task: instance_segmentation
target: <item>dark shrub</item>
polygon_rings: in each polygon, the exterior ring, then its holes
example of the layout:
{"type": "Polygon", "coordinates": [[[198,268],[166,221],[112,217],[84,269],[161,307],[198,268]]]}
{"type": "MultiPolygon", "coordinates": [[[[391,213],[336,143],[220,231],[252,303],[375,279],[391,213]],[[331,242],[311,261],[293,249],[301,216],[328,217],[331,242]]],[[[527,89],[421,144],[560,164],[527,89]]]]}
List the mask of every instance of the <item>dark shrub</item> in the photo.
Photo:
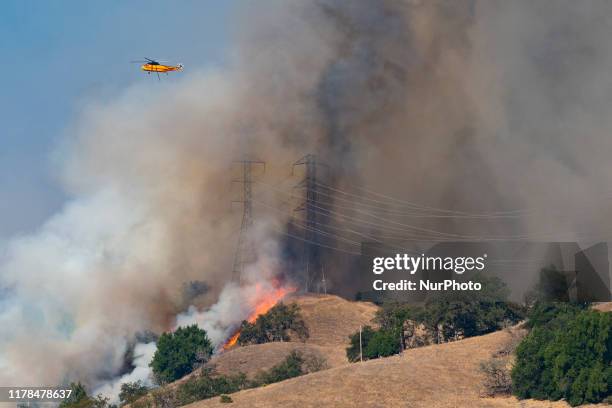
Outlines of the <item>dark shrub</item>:
{"type": "Polygon", "coordinates": [[[60,408],[114,408],[114,406],[109,404],[109,399],[100,395],[91,398],[87,393],[84,386],[80,383],[71,383],[70,387],[72,391],[70,397],[62,401],[59,405],[60,408]]]}
{"type": "Polygon", "coordinates": [[[157,343],[157,349],[150,364],[157,382],[161,384],[174,381],[193,371],[196,366],[206,361],[212,353],[212,346],[205,331],[194,325],[186,327],[180,327],[173,333],[165,333],[161,335],[157,343]]]}
{"type": "Polygon", "coordinates": [[[512,371],[512,378],[514,386],[514,393],[520,398],[531,398],[557,400],[564,398],[572,405],[600,402],[612,393],[612,314],[587,310],[577,311],[572,305],[562,305],[551,308],[539,307],[535,315],[538,320],[531,322],[532,330],[517,348],[516,363],[512,371]]]}
{"type": "MultiPolygon", "coordinates": [[[[346,350],[347,357],[350,362],[355,362],[360,360],[360,335],[358,331],[348,337],[350,338],[350,346],[346,350]]],[[[361,340],[362,348],[364,352],[368,345],[370,341],[373,337],[376,331],[369,326],[363,326],[361,334],[361,340]]],[[[364,358],[368,358],[365,355],[364,353],[364,358]]]]}
{"type": "MultiPolygon", "coordinates": [[[[376,358],[397,354],[408,345],[421,345],[442,342],[489,333],[519,322],[524,316],[523,308],[506,300],[508,292],[504,284],[498,279],[479,276],[477,280],[482,283],[483,290],[475,293],[459,292],[444,293],[430,298],[423,307],[397,302],[384,303],[375,318],[380,327],[377,331],[365,326],[362,335],[363,355],[364,359],[376,358]],[[416,328],[423,332],[418,335],[416,328]],[[408,331],[407,326],[414,329],[408,331]]],[[[351,362],[359,361],[359,331],[350,336],[351,345],[347,350],[347,357],[351,362]]]]}
{"type": "Polygon", "coordinates": [[[526,327],[530,329],[536,327],[545,327],[549,329],[557,329],[562,327],[574,319],[581,312],[588,309],[589,305],[587,304],[565,303],[555,303],[541,302],[537,301],[530,309],[527,315],[527,319],[526,327]]]}
{"type": "Polygon", "coordinates": [[[185,405],[195,401],[210,398],[224,394],[233,393],[250,386],[245,374],[241,373],[230,376],[213,376],[209,370],[204,370],[201,376],[191,378],[178,387],[176,398],[180,405],[185,405]]]}
{"type": "Polygon", "coordinates": [[[506,395],[511,393],[512,389],[512,382],[507,360],[503,359],[492,359],[482,363],[481,362],[480,369],[484,376],[484,394],[491,397],[497,395],[506,395]]]}
{"type": "Polygon", "coordinates": [[[302,375],[306,373],[303,367],[305,360],[302,354],[298,351],[294,350],[287,356],[285,360],[266,371],[259,372],[256,378],[257,385],[266,385],[302,375]]]}
{"type": "Polygon", "coordinates": [[[506,300],[509,293],[504,283],[497,278],[477,276],[476,280],[482,283],[483,290],[476,292],[456,292],[442,293],[428,300],[423,310],[413,313],[417,322],[422,323],[431,331],[436,342],[442,342],[450,340],[487,334],[518,322],[524,318],[524,311],[522,307],[506,300]]]}
{"type": "Polygon", "coordinates": [[[233,402],[232,398],[227,395],[221,395],[220,398],[220,402],[223,403],[233,403],[233,402]]]}
{"type": "Polygon", "coordinates": [[[372,359],[374,358],[385,357],[397,354],[401,351],[400,335],[398,330],[384,330],[382,329],[375,332],[369,341],[363,352],[364,354],[364,358],[372,359]]]}
{"type": "Polygon", "coordinates": [[[119,397],[120,405],[130,404],[141,397],[148,393],[149,388],[140,381],[135,382],[127,383],[122,384],[120,390],[119,397]]]}

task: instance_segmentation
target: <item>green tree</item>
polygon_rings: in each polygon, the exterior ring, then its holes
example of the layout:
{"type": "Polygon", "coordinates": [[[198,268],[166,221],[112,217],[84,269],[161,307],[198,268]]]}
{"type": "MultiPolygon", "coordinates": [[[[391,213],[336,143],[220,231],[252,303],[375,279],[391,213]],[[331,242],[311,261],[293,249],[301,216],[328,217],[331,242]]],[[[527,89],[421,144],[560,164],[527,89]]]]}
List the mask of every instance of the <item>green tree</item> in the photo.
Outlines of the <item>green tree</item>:
{"type": "Polygon", "coordinates": [[[476,299],[468,301],[439,298],[428,302],[422,315],[423,323],[436,334],[435,338],[441,341],[446,341],[455,338],[471,337],[486,334],[498,330],[506,326],[520,321],[523,315],[518,308],[507,302],[499,301],[483,301],[476,299]]]}
{"type": "Polygon", "coordinates": [[[364,351],[364,357],[370,359],[389,356],[397,354],[401,351],[401,344],[399,331],[394,329],[388,330],[381,329],[381,330],[376,331],[369,341],[364,351]]]}
{"type": "Polygon", "coordinates": [[[222,375],[213,375],[212,370],[204,370],[201,376],[195,376],[180,385],[177,390],[176,399],[180,405],[185,405],[200,400],[214,397],[223,394],[229,394],[251,386],[244,373],[239,373],[235,375],[226,376],[222,375]]]}
{"type": "Polygon", "coordinates": [[[165,333],[161,335],[157,343],[157,349],[150,364],[154,375],[157,382],[161,384],[174,381],[184,376],[194,370],[196,366],[208,360],[213,350],[211,343],[206,332],[195,325],[185,327],[179,327],[174,333],[165,333]]]}
{"type": "MultiPolygon", "coordinates": [[[[358,331],[349,336],[350,344],[346,351],[347,358],[351,362],[355,362],[360,360],[360,335],[359,331],[358,331]]],[[[372,327],[368,326],[364,326],[361,331],[361,348],[364,352],[370,341],[374,336],[376,332],[372,327]]],[[[364,353],[364,358],[368,358],[367,357],[364,353]]]]}
{"type": "Polygon", "coordinates": [[[401,328],[406,320],[413,319],[417,319],[421,310],[409,304],[395,301],[383,303],[380,308],[376,313],[375,320],[382,329],[388,330],[401,328]]]}
{"type": "Polygon", "coordinates": [[[140,381],[125,383],[121,384],[119,396],[120,405],[130,404],[148,393],[149,388],[145,385],[140,381]]]}
{"type": "Polygon", "coordinates": [[[583,303],[554,303],[537,301],[532,306],[527,314],[527,318],[526,327],[530,329],[536,327],[545,327],[549,329],[557,329],[563,327],[574,319],[581,312],[588,309],[589,304],[583,303]]]}
{"type": "Polygon", "coordinates": [[[306,339],[309,335],[308,330],[300,314],[299,306],[294,303],[287,306],[281,302],[273,307],[266,313],[259,316],[253,324],[243,320],[240,330],[240,335],[237,342],[242,345],[251,344],[258,344],[277,341],[291,341],[290,332],[295,333],[299,339],[306,339]]]}
{"type": "MultiPolygon", "coordinates": [[[[385,302],[377,313],[375,320],[380,329],[374,330],[369,327],[364,328],[362,335],[363,356],[367,359],[389,356],[398,353],[406,344],[404,325],[408,320],[425,328],[427,332],[425,343],[430,341],[439,342],[489,333],[518,322],[524,318],[523,308],[506,300],[509,292],[500,279],[478,276],[476,280],[482,283],[483,290],[475,293],[459,292],[442,293],[431,298],[421,307],[399,302],[385,302]]],[[[350,345],[347,349],[347,358],[353,362],[359,360],[359,331],[350,336],[350,345]]]]}
{"type": "Polygon", "coordinates": [[[516,363],[512,371],[514,393],[520,398],[531,398],[556,400],[565,398],[572,406],[603,401],[612,391],[612,314],[588,310],[577,311],[574,307],[557,307],[554,315],[550,308],[540,308],[536,314],[540,319],[533,327],[530,333],[521,343],[517,349],[516,363]]]}
{"type": "Polygon", "coordinates": [[[299,351],[293,350],[284,360],[267,371],[261,372],[256,376],[256,382],[260,385],[265,385],[274,383],[305,374],[303,367],[305,360],[303,356],[299,351]]]}
{"type": "Polygon", "coordinates": [[[483,290],[475,292],[469,292],[463,291],[442,293],[429,299],[422,310],[418,313],[414,313],[416,321],[424,324],[433,335],[436,342],[447,341],[456,338],[470,337],[490,333],[511,324],[515,324],[524,318],[523,308],[507,300],[509,292],[505,284],[500,279],[477,275],[473,279],[481,283],[483,290]]]}
{"type": "Polygon", "coordinates": [[[70,387],[72,391],[69,398],[62,401],[59,405],[60,408],[114,408],[114,406],[109,403],[109,399],[100,395],[91,398],[87,393],[85,387],[79,382],[77,383],[71,383],[70,387]]]}
{"type": "MultiPolygon", "coordinates": [[[[377,330],[373,329],[369,326],[363,326],[361,334],[361,347],[364,360],[390,356],[399,353],[401,349],[400,333],[399,329],[393,327],[389,329],[382,328],[377,330]]],[[[350,341],[350,345],[346,350],[347,359],[351,362],[355,362],[360,360],[360,335],[358,331],[349,336],[350,341]]]]}
{"type": "Polygon", "coordinates": [[[60,408],[66,408],[89,407],[90,399],[86,391],[84,386],[79,382],[77,383],[71,383],[70,386],[71,391],[70,397],[61,402],[59,405],[60,408]]]}

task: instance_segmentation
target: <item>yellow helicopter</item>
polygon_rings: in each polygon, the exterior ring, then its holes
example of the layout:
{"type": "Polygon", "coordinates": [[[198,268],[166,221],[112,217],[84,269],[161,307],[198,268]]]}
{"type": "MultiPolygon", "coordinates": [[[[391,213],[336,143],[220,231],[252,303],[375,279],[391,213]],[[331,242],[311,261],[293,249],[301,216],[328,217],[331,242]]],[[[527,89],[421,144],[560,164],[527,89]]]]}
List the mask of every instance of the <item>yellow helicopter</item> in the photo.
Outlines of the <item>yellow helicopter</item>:
{"type": "Polygon", "coordinates": [[[144,57],[144,60],[140,61],[130,61],[133,63],[142,63],[140,69],[150,74],[155,72],[160,80],[159,74],[162,73],[168,74],[170,72],[183,70],[183,64],[172,65],[164,64],[150,58],[144,57]]]}

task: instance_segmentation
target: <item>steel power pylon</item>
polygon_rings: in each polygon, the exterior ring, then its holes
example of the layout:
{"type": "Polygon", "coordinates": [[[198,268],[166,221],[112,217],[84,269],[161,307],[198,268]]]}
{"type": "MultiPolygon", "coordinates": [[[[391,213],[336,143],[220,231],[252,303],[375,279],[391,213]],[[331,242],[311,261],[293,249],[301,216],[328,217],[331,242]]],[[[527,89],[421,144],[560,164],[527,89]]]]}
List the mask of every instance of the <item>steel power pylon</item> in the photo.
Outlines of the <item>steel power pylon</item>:
{"type": "Polygon", "coordinates": [[[233,182],[242,184],[242,199],[232,201],[232,203],[242,203],[243,207],[243,212],[240,233],[234,259],[232,275],[232,281],[240,283],[242,275],[244,269],[244,265],[254,261],[255,257],[253,244],[249,235],[249,231],[253,224],[252,197],[252,167],[255,165],[263,165],[265,170],[265,161],[244,159],[234,162],[241,165],[241,178],[232,180],[233,182]]]}
{"type": "Polygon", "coordinates": [[[320,224],[318,215],[322,213],[322,208],[319,201],[317,174],[317,168],[322,165],[314,154],[308,154],[293,164],[293,170],[297,166],[305,165],[305,177],[295,188],[305,189],[304,200],[294,211],[304,211],[305,213],[304,250],[303,279],[306,291],[310,291],[310,286],[317,274],[319,274],[322,268],[320,256],[319,237],[317,233],[317,226],[320,224]]]}

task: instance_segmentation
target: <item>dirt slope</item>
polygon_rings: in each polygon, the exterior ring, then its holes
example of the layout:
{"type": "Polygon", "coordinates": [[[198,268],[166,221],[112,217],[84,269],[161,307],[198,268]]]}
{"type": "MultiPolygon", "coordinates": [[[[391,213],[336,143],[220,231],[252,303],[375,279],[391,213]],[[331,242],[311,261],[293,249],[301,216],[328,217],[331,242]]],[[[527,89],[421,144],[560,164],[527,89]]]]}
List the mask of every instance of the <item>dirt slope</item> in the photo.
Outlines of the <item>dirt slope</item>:
{"type": "MultiPolygon", "coordinates": [[[[484,336],[471,338],[457,342],[409,350],[399,356],[353,364],[348,364],[256,389],[247,390],[231,395],[234,402],[232,407],[371,407],[437,408],[444,407],[568,407],[564,402],[518,401],[513,398],[480,398],[482,378],[479,369],[480,362],[488,359],[509,341],[510,335],[506,330],[484,336]]],[[[219,402],[219,397],[190,404],[189,408],[228,407],[219,402]]]]}
{"type": "Polygon", "coordinates": [[[612,312],[612,302],[600,302],[602,303],[598,303],[593,306],[594,309],[597,310],[604,312],[612,312]]]}

